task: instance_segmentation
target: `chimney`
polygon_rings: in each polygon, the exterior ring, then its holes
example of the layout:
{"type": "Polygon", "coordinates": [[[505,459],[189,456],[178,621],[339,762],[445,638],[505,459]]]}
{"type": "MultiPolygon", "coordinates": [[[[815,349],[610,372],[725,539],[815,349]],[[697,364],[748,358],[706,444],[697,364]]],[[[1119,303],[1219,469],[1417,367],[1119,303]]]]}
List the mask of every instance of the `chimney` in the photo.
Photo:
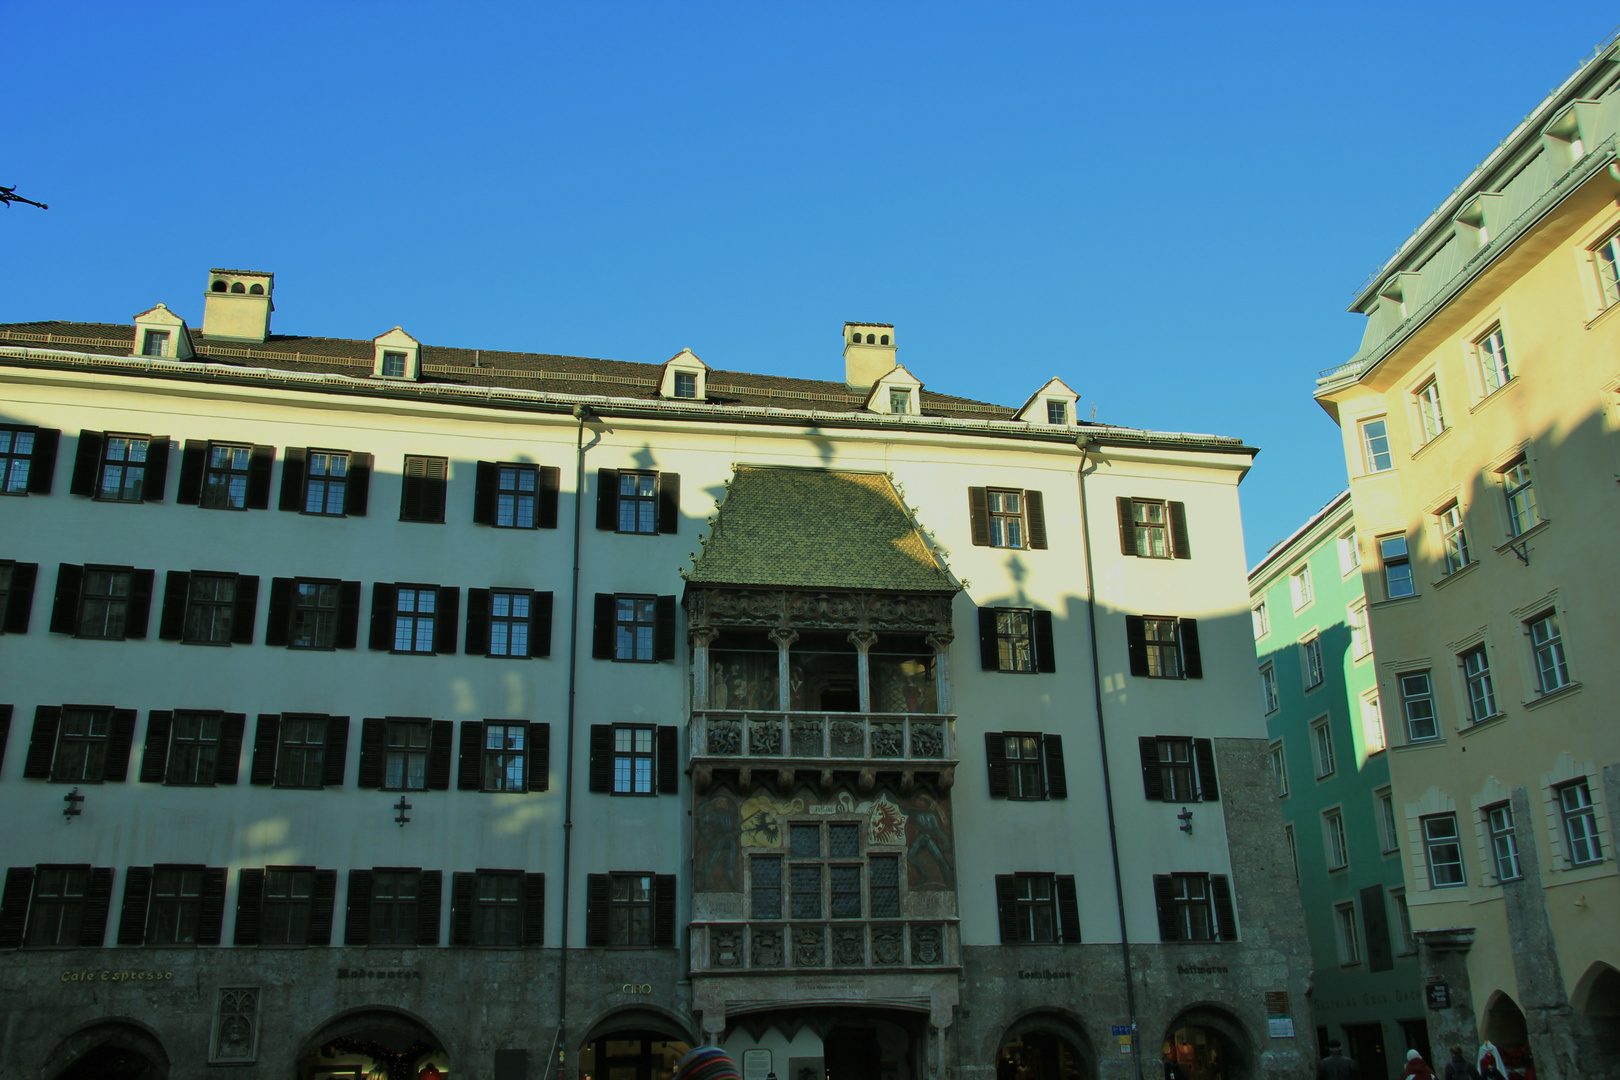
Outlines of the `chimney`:
{"type": "Polygon", "coordinates": [[[205,307],[202,332],[209,339],[263,343],[268,336],[272,311],[273,273],[214,269],[210,271],[208,289],[205,295],[205,307]]]}
{"type": "Polygon", "coordinates": [[[894,328],[892,324],[845,322],[844,327],[845,348],[843,353],[846,363],[846,385],[851,389],[867,389],[896,367],[896,348],[894,344],[894,328]]]}

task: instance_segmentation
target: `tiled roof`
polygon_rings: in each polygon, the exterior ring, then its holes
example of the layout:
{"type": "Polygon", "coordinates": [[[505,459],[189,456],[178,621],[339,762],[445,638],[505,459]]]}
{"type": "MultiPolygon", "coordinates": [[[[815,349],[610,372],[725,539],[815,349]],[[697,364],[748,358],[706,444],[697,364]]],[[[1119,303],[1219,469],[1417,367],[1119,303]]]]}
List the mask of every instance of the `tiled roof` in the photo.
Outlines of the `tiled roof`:
{"type": "MultiPolygon", "coordinates": [[[[656,399],[664,365],[559,355],[479,350],[426,345],[421,347],[422,381],[477,386],[498,386],[551,393],[656,399]]],[[[262,345],[210,339],[194,328],[189,330],[199,358],[210,363],[369,377],[374,355],[373,341],[271,334],[262,345]]],[[[706,386],[709,404],[816,410],[826,412],[862,412],[867,391],[850,391],[843,383],[710,369],[706,386]]],[[[55,346],[73,351],[128,357],[134,348],[133,325],[49,321],[0,325],[0,343],[34,347],[55,346]]],[[[1015,408],[924,391],[920,394],[922,415],[987,420],[1012,420],[1015,408]]]]}
{"type": "Polygon", "coordinates": [[[938,562],[886,475],[805,468],[738,466],[689,581],[713,585],[834,588],[895,591],[953,592],[958,588],[938,562]]]}

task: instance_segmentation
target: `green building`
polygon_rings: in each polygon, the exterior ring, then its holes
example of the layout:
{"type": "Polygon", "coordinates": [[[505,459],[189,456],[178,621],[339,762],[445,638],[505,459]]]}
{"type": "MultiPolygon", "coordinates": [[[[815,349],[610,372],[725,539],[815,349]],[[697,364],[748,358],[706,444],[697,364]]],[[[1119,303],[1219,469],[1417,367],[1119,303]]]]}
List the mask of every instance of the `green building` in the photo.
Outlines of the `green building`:
{"type": "Polygon", "coordinates": [[[1416,950],[1406,906],[1398,835],[1349,491],[1335,498],[1291,536],[1271,550],[1249,576],[1257,658],[1278,794],[1283,806],[1288,843],[1304,907],[1314,963],[1312,994],[1319,1054],[1325,1054],[1328,1039],[1339,1039],[1367,1080],[1399,1077],[1407,1050],[1415,1047],[1431,1062],[1416,950]]]}

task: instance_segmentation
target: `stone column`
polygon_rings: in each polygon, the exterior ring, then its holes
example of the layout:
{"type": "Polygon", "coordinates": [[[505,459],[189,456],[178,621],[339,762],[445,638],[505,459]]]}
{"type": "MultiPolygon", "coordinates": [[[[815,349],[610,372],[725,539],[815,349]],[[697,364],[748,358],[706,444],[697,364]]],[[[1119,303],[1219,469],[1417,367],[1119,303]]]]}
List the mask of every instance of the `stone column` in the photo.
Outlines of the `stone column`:
{"type": "MultiPolygon", "coordinates": [[[[949,648],[955,636],[950,630],[941,630],[926,636],[926,642],[936,651],[936,689],[937,709],[940,714],[948,714],[952,712],[951,692],[951,680],[949,660],[949,648]]],[[[955,756],[951,750],[947,750],[947,756],[955,756]]]]}
{"type": "Polygon", "coordinates": [[[718,635],[718,630],[708,627],[689,630],[689,642],[693,649],[693,667],[692,712],[706,711],[710,706],[710,685],[709,646],[718,635]]]}
{"type": "Polygon", "coordinates": [[[872,710],[870,687],[870,673],[869,650],[876,640],[877,634],[867,628],[850,632],[847,638],[858,648],[858,665],[857,670],[859,703],[860,713],[869,714],[872,710]]]}
{"type": "Polygon", "coordinates": [[[787,628],[777,628],[770,631],[768,635],[769,639],[778,645],[779,651],[779,710],[785,712],[791,708],[790,663],[790,646],[799,638],[797,631],[787,628]]]}
{"type": "Polygon", "coordinates": [[[1474,927],[1452,927],[1438,929],[1413,931],[1419,943],[1420,971],[1424,981],[1425,1007],[1431,1047],[1437,1056],[1444,1047],[1448,1059],[1450,1046],[1460,1044],[1466,1048],[1476,1046],[1479,1040],[1467,961],[1474,938],[1474,927]],[[1449,999],[1448,1008],[1430,1009],[1427,1000],[1430,985],[1445,983],[1449,999]]]}

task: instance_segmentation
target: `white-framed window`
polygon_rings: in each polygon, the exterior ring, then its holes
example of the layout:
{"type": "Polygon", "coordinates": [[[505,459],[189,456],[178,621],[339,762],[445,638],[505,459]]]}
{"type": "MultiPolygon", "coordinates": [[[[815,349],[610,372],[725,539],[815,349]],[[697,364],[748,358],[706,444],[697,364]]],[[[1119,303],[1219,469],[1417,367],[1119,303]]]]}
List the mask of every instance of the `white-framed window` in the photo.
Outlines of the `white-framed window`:
{"type": "Polygon", "coordinates": [[[1338,940],[1341,966],[1352,966],[1360,963],[1361,956],[1355,905],[1353,901],[1335,905],[1335,922],[1338,940]]]}
{"type": "Polygon", "coordinates": [[[1324,835],[1325,854],[1328,871],[1337,871],[1347,868],[1349,863],[1348,846],[1342,812],[1337,808],[1321,812],[1324,835]]]}
{"type": "Polygon", "coordinates": [[[1506,801],[1484,809],[1494,872],[1499,883],[1516,880],[1522,876],[1511,804],[1506,801]]]}
{"type": "Polygon", "coordinates": [[[1575,867],[1587,865],[1601,861],[1603,854],[1588,782],[1582,779],[1557,788],[1570,866],[1575,867]]]}
{"type": "Polygon", "coordinates": [[[889,393],[890,414],[904,415],[911,411],[911,391],[908,389],[890,388],[889,393]]]}
{"type": "Polygon", "coordinates": [[[1409,740],[1414,742],[1435,739],[1439,736],[1431,676],[1428,671],[1406,673],[1400,676],[1400,687],[1409,740]]]}
{"type": "Polygon", "coordinates": [[[1312,744],[1316,776],[1319,780],[1335,773],[1336,767],[1330,721],[1328,717],[1323,717],[1312,725],[1312,744]]]}
{"type": "Polygon", "coordinates": [[[1531,475],[1526,458],[1522,455],[1501,470],[1500,474],[1507,511],[1510,537],[1518,537],[1541,521],[1531,475]]]}
{"type": "Polygon", "coordinates": [[[169,331],[145,330],[142,347],[142,355],[146,357],[163,357],[169,355],[169,345],[170,335],[169,331]]]}
{"type": "Polygon", "coordinates": [[[1603,305],[1605,309],[1620,301],[1620,233],[1615,233],[1605,240],[1594,250],[1595,262],[1603,305]]]}
{"type": "Polygon", "coordinates": [[[1296,885],[1299,883],[1299,866],[1294,826],[1290,824],[1285,824],[1285,838],[1296,885]]]}
{"type": "Polygon", "coordinates": [[[1313,601],[1314,595],[1310,567],[1306,565],[1300,567],[1290,575],[1290,589],[1294,610],[1298,611],[1309,605],[1313,601]]]}
{"type": "Polygon", "coordinates": [[[1470,723],[1478,723],[1495,715],[1497,709],[1487,651],[1484,645],[1480,644],[1468,650],[1459,656],[1468,697],[1470,723]]]}
{"type": "Polygon", "coordinates": [[[1437,518],[1445,553],[1445,571],[1448,575],[1454,573],[1470,564],[1472,559],[1469,549],[1463,520],[1458,502],[1454,501],[1440,511],[1437,518]]]}
{"type": "Polygon", "coordinates": [[[383,351],[380,375],[389,378],[403,378],[406,374],[407,355],[403,352],[383,351]]]}
{"type": "Polygon", "coordinates": [[[1314,636],[1300,644],[1301,649],[1305,687],[1309,690],[1321,685],[1325,677],[1324,667],[1319,638],[1314,636]]]}
{"type": "Polygon", "coordinates": [[[1379,538],[1378,543],[1382,563],[1386,597],[1392,599],[1414,595],[1415,589],[1407,539],[1404,534],[1379,538]]]}
{"type": "Polygon", "coordinates": [[[1443,432],[1445,426],[1436,378],[1431,378],[1415,392],[1414,397],[1423,444],[1427,444],[1443,432]]]}
{"type": "Polygon", "coordinates": [[[1258,640],[1270,632],[1269,615],[1266,601],[1262,600],[1251,609],[1251,614],[1255,639],[1258,640]]]}
{"type": "Polygon", "coordinates": [[[1046,399],[1046,405],[1048,424],[1061,426],[1069,424],[1069,407],[1068,402],[1062,399],[1046,399]]]}
{"type": "Polygon", "coordinates": [[[1264,710],[1267,715],[1279,709],[1280,701],[1277,680],[1274,667],[1268,664],[1259,671],[1262,685],[1264,710]]]}
{"type": "Polygon", "coordinates": [[[1455,813],[1443,813],[1422,818],[1422,828],[1431,888],[1459,887],[1466,884],[1462,855],[1462,848],[1455,813]]]}
{"type": "Polygon", "coordinates": [[[697,395],[697,373],[678,371],[674,375],[674,397],[682,399],[695,399],[697,395]]]}
{"type": "Polygon", "coordinates": [[[1412,931],[1411,921],[1404,888],[1390,890],[1391,899],[1395,908],[1399,950],[1397,954],[1403,956],[1415,954],[1417,950],[1415,937],[1412,931]]]}
{"type": "Polygon", "coordinates": [[[1383,723],[1380,700],[1377,692],[1373,691],[1361,697],[1361,707],[1364,738],[1369,754],[1381,752],[1387,748],[1387,741],[1383,723]]]}
{"type": "Polygon", "coordinates": [[[1536,667],[1538,692],[1545,695],[1569,685],[1570,679],[1556,613],[1550,610],[1528,621],[1527,626],[1536,667]]]}
{"type": "Polygon", "coordinates": [[[1360,567],[1359,548],[1356,531],[1352,529],[1338,537],[1336,542],[1342,576],[1347,576],[1360,567]]]}
{"type": "Polygon", "coordinates": [[[1286,797],[1289,793],[1289,787],[1284,744],[1280,739],[1270,744],[1270,759],[1274,776],[1276,794],[1279,798],[1286,797]]]}
{"type": "Polygon", "coordinates": [[[1362,421],[1360,430],[1366,473],[1378,473],[1393,469],[1393,464],[1386,419],[1381,417],[1373,420],[1362,421]]]}
{"type": "Polygon", "coordinates": [[[1512,376],[1502,326],[1498,322],[1474,341],[1474,350],[1485,396],[1489,395],[1511,380],[1512,376]]]}
{"type": "Polygon", "coordinates": [[[1378,825],[1381,851],[1386,855],[1399,851],[1399,836],[1391,787],[1385,787],[1375,792],[1375,810],[1378,825]]]}
{"type": "Polygon", "coordinates": [[[1371,653],[1372,645],[1366,610],[1366,602],[1364,597],[1347,606],[1347,622],[1350,633],[1351,654],[1354,659],[1362,659],[1371,653]]]}

